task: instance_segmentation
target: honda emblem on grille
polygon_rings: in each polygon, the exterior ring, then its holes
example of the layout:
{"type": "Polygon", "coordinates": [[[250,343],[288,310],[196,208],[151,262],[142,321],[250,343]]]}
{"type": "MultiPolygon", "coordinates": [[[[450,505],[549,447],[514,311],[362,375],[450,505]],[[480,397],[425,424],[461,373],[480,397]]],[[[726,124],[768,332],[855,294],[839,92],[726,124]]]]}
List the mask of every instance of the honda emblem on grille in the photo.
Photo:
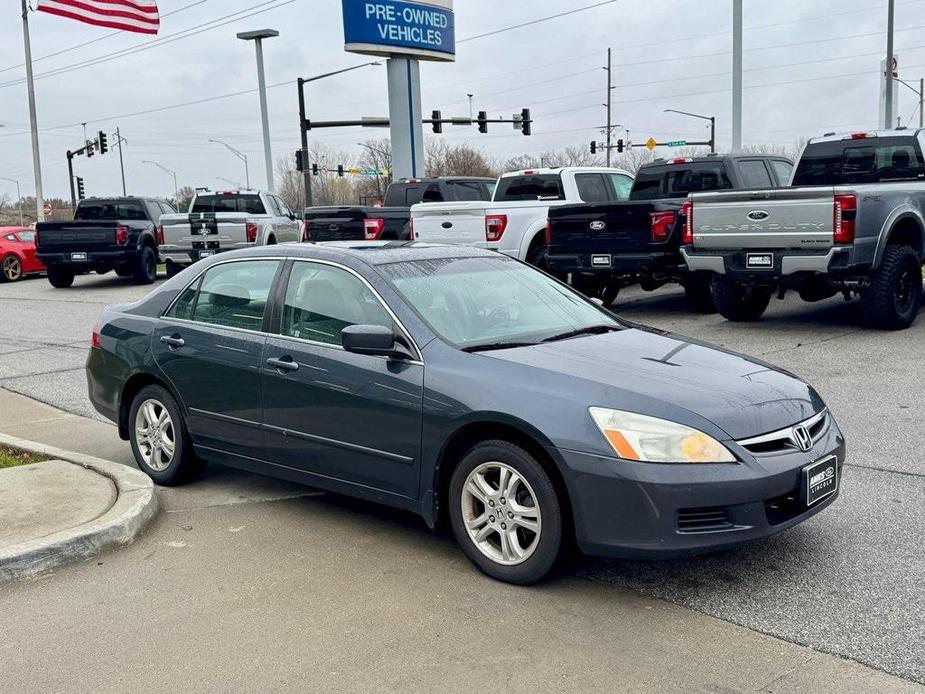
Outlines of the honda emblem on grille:
{"type": "Polygon", "coordinates": [[[795,442],[803,452],[808,451],[812,448],[813,443],[812,437],[806,427],[802,425],[799,425],[793,428],[792,435],[795,442]]]}

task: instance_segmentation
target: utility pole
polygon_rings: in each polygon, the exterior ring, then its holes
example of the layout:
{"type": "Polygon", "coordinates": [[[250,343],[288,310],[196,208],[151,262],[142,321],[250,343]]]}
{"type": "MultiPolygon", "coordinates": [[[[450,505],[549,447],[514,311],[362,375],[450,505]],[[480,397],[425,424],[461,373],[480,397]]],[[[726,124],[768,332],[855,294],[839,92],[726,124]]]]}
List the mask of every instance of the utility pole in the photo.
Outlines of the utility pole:
{"type": "Polygon", "coordinates": [[[27,0],[22,0],[22,14],[24,38],[25,60],[29,109],[32,148],[37,221],[43,219],[43,211],[44,203],[42,186],[41,165],[38,134],[35,96],[30,37],[28,22],[28,9],[27,0]]]}
{"type": "Polygon", "coordinates": [[[611,167],[612,116],[612,49],[608,46],[607,53],[607,67],[606,65],[607,79],[606,110],[606,142],[605,146],[606,156],[606,166],[611,167]]]}
{"type": "Polygon", "coordinates": [[[925,127],[925,78],[920,78],[919,101],[919,128],[925,127]]]}
{"type": "Polygon", "coordinates": [[[733,0],[733,49],[732,120],[732,152],[740,152],[742,145],[742,77],[743,29],[742,0],[733,0]]]}
{"type": "Polygon", "coordinates": [[[298,83],[298,98],[300,121],[301,147],[303,160],[303,184],[306,207],[313,207],[313,196],[307,134],[307,130],[305,126],[306,116],[306,106],[304,90],[305,79],[299,77],[297,81],[298,83]]]}
{"type": "Polygon", "coordinates": [[[893,115],[893,56],[894,22],[894,0],[888,0],[887,43],[887,52],[885,65],[886,73],[886,88],[884,112],[886,127],[892,127],[893,115]]]}
{"type": "Polygon", "coordinates": [[[119,148],[120,160],[120,165],[122,184],[123,196],[127,196],[126,187],[123,154],[123,142],[125,142],[121,136],[118,126],[116,130],[117,143],[119,148]]]}

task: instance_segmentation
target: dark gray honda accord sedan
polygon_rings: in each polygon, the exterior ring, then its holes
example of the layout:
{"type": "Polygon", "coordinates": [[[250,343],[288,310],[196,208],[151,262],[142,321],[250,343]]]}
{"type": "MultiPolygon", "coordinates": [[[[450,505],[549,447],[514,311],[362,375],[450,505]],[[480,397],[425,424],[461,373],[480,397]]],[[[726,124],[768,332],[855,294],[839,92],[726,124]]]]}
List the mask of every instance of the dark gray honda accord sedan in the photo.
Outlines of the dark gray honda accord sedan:
{"type": "Polygon", "coordinates": [[[803,381],[768,364],[688,339],[626,322],[536,269],[492,251],[414,243],[281,245],[228,253],[198,262],[138,302],[108,307],[99,319],[87,365],[90,399],[130,443],[139,467],[162,485],[188,480],[209,460],[415,511],[431,526],[446,519],[465,553],[487,575],[522,585],[539,580],[553,567],[567,543],[595,555],[656,558],[723,548],[777,533],[812,516],[836,499],[845,452],[844,438],[819,395],[803,381]]]}

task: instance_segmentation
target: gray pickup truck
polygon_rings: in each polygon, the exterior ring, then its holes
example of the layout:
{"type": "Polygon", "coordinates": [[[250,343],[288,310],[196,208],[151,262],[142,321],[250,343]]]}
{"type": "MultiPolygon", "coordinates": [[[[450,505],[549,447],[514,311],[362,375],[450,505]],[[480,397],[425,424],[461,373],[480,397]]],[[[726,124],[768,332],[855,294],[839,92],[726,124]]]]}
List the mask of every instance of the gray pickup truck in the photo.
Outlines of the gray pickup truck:
{"type": "Polygon", "coordinates": [[[760,319],[775,291],[780,298],[791,288],[807,301],[817,301],[842,293],[847,299],[859,294],[865,321],[872,326],[887,329],[904,329],[914,321],[922,301],[922,266],[925,261],[925,130],[900,130],[838,134],[830,133],[807,142],[788,187],[775,190],[745,190],[693,194],[685,204],[686,216],[681,252],[690,272],[712,273],[715,305],[728,320],[749,321],[760,319]]]}

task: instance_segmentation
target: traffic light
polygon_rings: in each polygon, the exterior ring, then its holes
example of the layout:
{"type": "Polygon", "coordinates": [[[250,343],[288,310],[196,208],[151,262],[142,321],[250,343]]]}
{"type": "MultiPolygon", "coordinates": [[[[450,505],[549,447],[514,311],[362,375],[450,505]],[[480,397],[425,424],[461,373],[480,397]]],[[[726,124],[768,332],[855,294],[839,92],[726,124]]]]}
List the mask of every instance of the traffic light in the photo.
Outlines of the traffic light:
{"type": "Polygon", "coordinates": [[[480,133],[488,133],[487,111],[479,111],[477,117],[478,129],[480,133]]]}
{"type": "Polygon", "coordinates": [[[305,168],[303,154],[304,156],[304,151],[301,149],[295,151],[296,170],[299,172],[304,172],[305,168]]]}
{"type": "Polygon", "coordinates": [[[592,154],[596,154],[597,149],[597,145],[596,141],[592,141],[590,144],[590,153],[592,154]]]}
{"type": "Polygon", "coordinates": [[[82,200],[85,198],[85,194],[84,181],[82,177],[75,177],[76,182],[77,196],[78,200],[82,200]]]}
{"type": "Polygon", "coordinates": [[[617,142],[616,148],[618,153],[622,153],[624,150],[624,140],[622,139],[618,139],[617,142]]]}
{"type": "Polygon", "coordinates": [[[344,166],[340,163],[337,168],[337,174],[340,178],[344,176],[344,166]]]}
{"type": "Polygon", "coordinates": [[[86,156],[89,158],[93,156],[94,152],[94,144],[91,140],[86,140],[86,156]]]}
{"type": "Polygon", "coordinates": [[[431,118],[432,118],[432,123],[433,131],[436,135],[443,132],[442,121],[441,123],[442,117],[441,111],[437,110],[433,110],[431,118]]]}
{"type": "Polygon", "coordinates": [[[319,167],[317,163],[315,163],[311,165],[312,175],[317,176],[319,175],[319,167]]]}
{"type": "Polygon", "coordinates": [[[524,108],[521,112],[521,131],[524,136],[530,136],[532,133],[532,127],[531,112],[529,108],[524,108]]]}
{"type": "Polygon", "coordinates": [[[105,132],[99,130],[98,137],[99,151],[101,155],[108,153],[108,138],[105,132]]]}

